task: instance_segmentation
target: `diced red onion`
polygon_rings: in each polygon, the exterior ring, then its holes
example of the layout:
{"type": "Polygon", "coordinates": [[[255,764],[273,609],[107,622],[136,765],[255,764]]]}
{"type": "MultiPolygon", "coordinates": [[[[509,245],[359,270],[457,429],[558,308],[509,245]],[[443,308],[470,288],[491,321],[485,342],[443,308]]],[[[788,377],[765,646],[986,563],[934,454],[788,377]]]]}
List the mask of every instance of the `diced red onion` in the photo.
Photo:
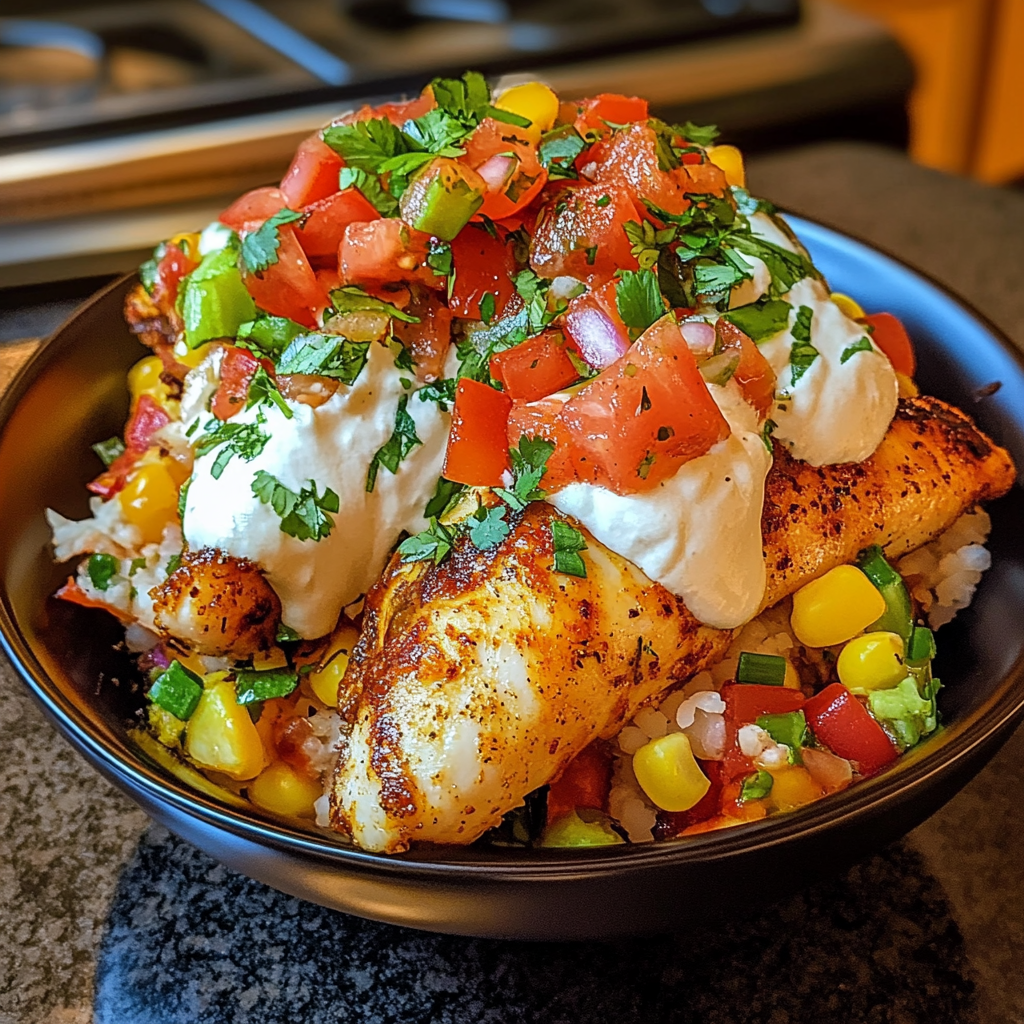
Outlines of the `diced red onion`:
{"type": "Polygon", "coordinates": [[[824,750],[813,748],[803,748],[801,754],[804,766],[812,777],[828,794],[846,788],[852,780],[852,767],[849,761],[824,750]]]}
{"type": "Polygon", "coordinates": [[[711,355],[714,351],[716,338],[714,326],[704,321],[685,321],[680,326],[683,337],[691,351],[698,357],[711,355]]]}
{"type": "Polygon", "coordinates": [[[571,310],[566,314],[565,325],[567,332],[576,344],[584,360],[593,367],[602,369],[614,362],[630,348],[630,340],[625,330],[621,328],[602,310],[593,306],[582,306],[571,310]]]}
{"type": "Polygon", "coordinates": [[[486,161],[475,170],[487,184],[490,192],[500,192],[514,172],[517,161],[517,157],[501,154],[497,154],[486,161]]]}

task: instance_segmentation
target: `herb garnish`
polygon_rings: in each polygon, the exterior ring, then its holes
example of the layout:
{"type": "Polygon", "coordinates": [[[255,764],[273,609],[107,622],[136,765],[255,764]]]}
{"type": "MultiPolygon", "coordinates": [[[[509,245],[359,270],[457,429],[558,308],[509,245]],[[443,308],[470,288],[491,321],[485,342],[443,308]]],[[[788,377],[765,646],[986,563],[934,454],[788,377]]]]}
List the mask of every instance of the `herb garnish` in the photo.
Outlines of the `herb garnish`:
{"type": "Polygon", "coordinates": [[[407,323],[420,323],[420,318],[406,313],[394,305],[369,295],[361,288],[357,286],[347,286],[331,291],[330,296],[336,314],[342,314],[359,311],[368,311],[385,313],[392,318],[407,323]]]}
{"type": "Polygon", "coordinates": [[[842,352],[840,358],[840,365],[845,364],[854,355],[859,352],[873,350],[873,345],[868,337],[864,336],[845,348],[842,352]]]}
{"type": "Polygon", "coordinates": [[[374,455],[368,468],[365,488],[367,492],[373,492],[380,466],[383,466],[393,474],[397,472],[399,464],[405,459],[415,446],[422,444],[416,433],[416,426],[412,416],[407,412],[408,396],[403,394],[399,400],[396,414],[394,430],[390,438],[374,455]]]}
{"type": "Polygon", "coordinates": [[[319,333],[301,334],[293,339],[281,355],[277,371],[282,374],[313,374],[339,380],[350,386],[355,383],[367,361],[370,342],[354,342],[338,335],[319,333]]]}
{"type": "Polygon", "coordinates": [[[791,332],[794,340],[790,353],[791,378],[793,385],[799,380],[811,365],[819,354],[817,349],[811,344],[811,326],[813,315],[812,308],[802,305],[799,309],[791,332]]]}
{"type": "Polygon", "coordinates": [[[287,419],[292,419],[294,414],[282,395],[275,381],[267,372],[264,366],[260,364],[250,381],[247,394],[246,409],[250,409],[256,406],[274,404],[287,419]]]}
{"type": "Polygon", "coordinates": [[[97,590],[105,591],[109,588],[112,577],[120,571],[120,561],[110,554],[102,553],[95,553],[90,556],[87,565],[87,570],[91,583],[97,590]]]}
{"type": "Polygon", "coordinates": [[[586,567],[580,552],[586,550],[587,546],[582,533],[563,520],[553,519],[550,524],[554,551],[554,571],[581,578],[586,578],[586,567]]]}
{"type": "Polygon", "coordinates": [[[629,328],[630,338],[635,338],[665,314],[665,306],[659,289],[657,276],[650,270],[635,271],[623,271],[616,287],[616,304],[623,323],[629,328]]]}
{"type": "Polygon", "coordinates": [[[337,513],[340,507],[338,495],[331,488],[326,488],[322,496],[318,492],[316,483],[311,480],[308,488],[303,488],[297,493],[288,488],[271,474],[260,469],[252,482],[252,492],[262,503],[270,505],[281,520],[281,531],[301,541],[310,540],[318,541],[327,537],[333,529],[334,521],[330,513],[337,513]]]}
{"type": "Polygon", "coordinates": [[[783,300],[764,297],[756,302],[730,310],[721,315],[723,319],[733,324],[751,338],[755,343],[759,343],[779,333],[788,326],[789,315],[792,308],[790,304],[783,300]]]}
{"type": "Polygon", "coordinates": [[[114,436],[104,441],[98,442],[92,445],[92,449],[101,460],[105,466],[109,467],[125,450],[125,446],[121,438],[114,436]]]}
{"type": "Polygon", "coordinates": [[[299,212],[283,208],[269,218],[256,230],[246,235],[241,244],[241,257],[246,270],[253,274],[264,271],[278,262],[278,252],[280,245],[279,227],[300,220],[303,215],[299,212]]]}
{"type": "Polygon", "coordinates": [[[204,432],[196,442],[195,453],[197,457],[204,455],[221,445],[225,445],[211,466],[211,477],[218,480],[233,456],[237,454],[246,462],[251,462],[262,453],[271,436],[261,428],[265,421],[260,411],[255,423],[243,423],[227,421],[210,420],[204,428],[204,432]]]}

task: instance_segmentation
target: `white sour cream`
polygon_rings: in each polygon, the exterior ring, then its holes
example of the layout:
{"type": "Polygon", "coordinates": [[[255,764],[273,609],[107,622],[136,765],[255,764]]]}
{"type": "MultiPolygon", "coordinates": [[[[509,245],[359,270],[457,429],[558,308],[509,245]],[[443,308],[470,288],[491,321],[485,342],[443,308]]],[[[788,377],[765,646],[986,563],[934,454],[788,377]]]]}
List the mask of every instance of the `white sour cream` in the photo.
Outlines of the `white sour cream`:
{"type": "MultiPolygon", "coordinates": [[[[428,525],[421,514],[440,476],[450,420],[436,405],[404,390],[391,353],[381,344],[372,344],[367,363],[352,388],[342,384],[333,397],[317,409],[290,401],[293,418],[288,419],[274,406],[261,406],[270,439],[262,453],[249,463],[236,454],[216,481],[210,473],[219,448],[197,459],[184,515],[184,533],[190,549],[212,547],[259,563],[282,603],[282,621],[308,639],[331,631],[343,607],[363,595],[378,578],[388,554],[402,529],[418,533],[428,525]],[[320,541],[301,541],[282,532],[280,516],[252,494],[252,482],[258,470],[264,470],[296,493],[314,481],[321,496],[328,487],[338,494],[340,507],[331,535],[320,541]],[[376,451],[392,436],[399,399],[408,394],[408,409],[422,444],[414,447],[393,475],[381,466],[372,493],[365,492],[368,467],[376,451]]],[[[238,413],[231,423],[254,423],[257,409],[238,413]]]]}
{"type": "Polygon", "coordinates": [[[559,510],[578,519],[597,539],[683,599],[688,609],[702,622],[720,628],[732,628],[749,620],[759,609],[766,583],[760,525],[765,479],[772,460],[759,433],[755,412],[743,399],[735,383],[722,387],[709,385],[709,390],[733,429],[731,435],[702,456],[685,463],[676,474],[648,492],[621,496],[603,487],[586,483],[571,484],[548,498],[559,510]]]}

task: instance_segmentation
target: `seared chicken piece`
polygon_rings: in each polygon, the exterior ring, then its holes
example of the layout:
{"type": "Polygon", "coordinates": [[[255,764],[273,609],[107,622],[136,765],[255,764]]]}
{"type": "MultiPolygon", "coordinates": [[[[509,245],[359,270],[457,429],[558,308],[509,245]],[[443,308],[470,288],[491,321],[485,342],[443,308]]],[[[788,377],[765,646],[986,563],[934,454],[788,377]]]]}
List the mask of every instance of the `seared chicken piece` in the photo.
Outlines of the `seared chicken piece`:
{"type": "MultiPolygon", "coordinates": [[[[546,504],[532,504],[500,545],[481,552],[463,539],[445,564],[403,563],[395,556],[367,599],[364,628],[341,688],[339,705],[352,727],[335,771],[331,794],[331,823],[368,851],[400,852],[414,840],[466,844],[479,837],[531,791],[554,778],[594,738],[613,735],[646,701],[720,659],[733,634],[700,625],[674,595],[587,535],[586,580],[554,573],[550,523],[561,515],[546,504]]],[[[763,526],[769,578],[765,607],[835,566],[852,561],[867,544],[881,543],[895,556],[936,537],[970,506],[1006,492],[1015,477],[1012,461],[961,414],[934,398],[904,402],[877,453],[861,464],[815,468],[778,454],[767,488],[763,526]]]]}
{"type": "Polygon", "coordinates": [[[161,636],[174,639],[200,655],[226,657],[241,660],[273,646],[281,614],[280,600],[266,580],[260,567],[247,559],[231,557],[213,548],[183,553],[179,567],[161,584],[149,591],[153,601],[154,623],[161,636]]]}

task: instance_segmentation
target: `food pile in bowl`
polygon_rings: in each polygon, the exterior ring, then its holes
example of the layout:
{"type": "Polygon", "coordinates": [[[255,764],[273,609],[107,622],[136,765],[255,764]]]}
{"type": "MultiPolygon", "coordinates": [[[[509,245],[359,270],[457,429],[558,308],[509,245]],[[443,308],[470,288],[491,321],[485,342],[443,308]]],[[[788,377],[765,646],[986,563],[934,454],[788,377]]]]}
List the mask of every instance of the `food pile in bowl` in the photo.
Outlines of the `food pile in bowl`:
{"type": "Polygon", "coordinates": [[[967,604],[988,563],[985,501],[1005,493],[1015,476],[1010,458],[954,407],[917,393],[913,346],[898,319],[831,291],[782,217],[746,191],[741,155],[710,128],[652,119],[644,99],[609,94],[567,103],[537,82],[492,95],[479,74],[433,81],[415,101],[358,110],[303,141],[281,184],[246,193],[201,233],[178,235],[158,247],[125,304],[129,327],[152,352],[128,371],[131,411],[123,436],[94,445],[105,466],[90,486],[92,517],[78,522],[48,512],[57,559],[84,558],[58,597],[117,615],[147,683],[133,741],[151,758],[204,793],[335,831],[366,851],[396,853],[422,842],[579,847],[675,839],[800,808],[887,769],[939,727],[934,630],[967,604]]]}

